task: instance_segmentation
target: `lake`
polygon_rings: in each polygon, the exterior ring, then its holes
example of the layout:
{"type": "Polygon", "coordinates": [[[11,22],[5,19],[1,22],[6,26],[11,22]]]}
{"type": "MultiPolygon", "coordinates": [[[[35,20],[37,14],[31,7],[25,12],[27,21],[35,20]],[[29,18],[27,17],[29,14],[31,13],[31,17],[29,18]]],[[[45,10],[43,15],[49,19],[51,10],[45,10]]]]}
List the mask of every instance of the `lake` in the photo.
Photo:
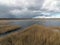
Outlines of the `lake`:
{"type": "Polygon", "coordinates": [[[56,27],[60,26],[60,20],[56,20],[52,19],[54,20],[50,19],[52,20],[46,19],[41,19],[39,20],[8,20],[9,23],[8,24],[14,25],[18,25],[22,27],[23,28],[25,28],[35,24],[46,26],[51,26],[56,27]]]}

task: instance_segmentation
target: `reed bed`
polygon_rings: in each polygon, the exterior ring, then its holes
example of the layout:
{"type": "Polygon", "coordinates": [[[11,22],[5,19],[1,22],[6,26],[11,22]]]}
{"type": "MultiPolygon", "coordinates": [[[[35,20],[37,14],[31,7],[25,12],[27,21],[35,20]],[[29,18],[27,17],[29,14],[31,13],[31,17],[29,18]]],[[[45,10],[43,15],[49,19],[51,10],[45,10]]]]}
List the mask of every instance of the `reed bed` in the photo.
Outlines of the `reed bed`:
{"type": "Polygon", "coordinates": [[[14,25],[4,25],[0,27],[0,34],[3,33],[10,31],[11,31],[21,28],[20,26],[14,25]]]}
{"type": "Polygon", "coordinates": [[[60,32],[54,32],[56,31],[51,28],[48,28],[43,26],[37,25],[33,25],[29,27],[23,30],[24,31],[17,32],[10,34],[7,36],[0,38],[0,45],[60,45],[60,32]]]}

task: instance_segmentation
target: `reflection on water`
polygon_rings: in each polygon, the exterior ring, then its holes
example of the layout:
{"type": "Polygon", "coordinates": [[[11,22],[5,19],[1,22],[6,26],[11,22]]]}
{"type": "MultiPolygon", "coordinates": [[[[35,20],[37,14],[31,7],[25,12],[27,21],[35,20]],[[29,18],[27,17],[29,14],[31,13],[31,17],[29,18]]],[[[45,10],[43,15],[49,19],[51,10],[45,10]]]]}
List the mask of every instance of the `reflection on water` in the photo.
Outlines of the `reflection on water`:
{"type": "Polygon", "coordinates": [[[25,28],[31,25],[36,24],[47,26],[60,26],[60,20],[47,20],[49,19],[45,20],[40,20],[42,19],[38,20],[7,20],[1,21],[0,19],[0,26],[3,24],[8,24],[15,25],[19,25],[23,27],[24,28],[25,28]]]}
{"type": "Polygon", "coordinates": [[[51,21],[48,20],[46,21],[45,21],[43,25],[48,26],[60,26],[60,20],[49,20],[51,21]]]}
{"type": "Polygon", "coordinates": [[[15,25],[19,25],[23,27],[24,28],[25,28],[31,25],[36,24],[47,26],[60,26],[60,20],[25,20],[21,21],[23,20],[17,20],[19,21],[15,20],[13,21],[9,24],[15,25]]]}

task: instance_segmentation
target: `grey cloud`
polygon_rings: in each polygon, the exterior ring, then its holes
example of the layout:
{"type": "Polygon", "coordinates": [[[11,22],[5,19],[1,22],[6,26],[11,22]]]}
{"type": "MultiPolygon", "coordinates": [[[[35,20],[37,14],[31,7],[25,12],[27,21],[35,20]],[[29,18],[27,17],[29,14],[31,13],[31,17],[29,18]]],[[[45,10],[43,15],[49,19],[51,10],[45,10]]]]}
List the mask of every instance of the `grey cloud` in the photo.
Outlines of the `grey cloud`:
{"type": "Polygon", "coordinates": [[[12,18],[16,17],[9,13],[9,12],[12,8],[9,7],[5,5],[0,5],[0,18],[12,18]]]}
{"type": "Polygon", "coordinates": [[[31,10],[40,10],[44,1],[45,0],[35,0],[35,5],[32,5],[28,6],[28,9],[31,10]]]}
{"type": "Polygon", "coordinates": [[[28,8],[28,9],[33,11],[36,10],[40,10],[40,7],[35,6],[37,7],[31,6],[29,7],[28,8]]]}
{"type": "MultiPolygon", "coordinates": [[[[44,16],[41,14],[42,13],[38,11],[40,10],[41,12],[41,8],[44,2],[44,0],[35,0],[34,3],[34,5],[22,6],[9,6],[0,4],[0,18],[2,17],[6,17],[10,18],[8,17],[12,18],[10,17],[15,18],[31,18],[37,16],[44,16]],[[11,13],[9,12],[12,10],[14,10],[17,9],[21,11],[22,11],[22,12],[16,15],[14,15],[11,13]],[[23,12],[22,10],[24,10],[24,8],[27,8],[27,11],[23,12]],[[33,11],[37,11],[38,12],[33,12],[33,11]]],[[[47,11],[43,9],[42,12],[45,11],[47,11]]]]}
{"type": "MultiPolygon", "coordinates": [[[[33,5],[28,5],[26,8],[33,10],[35,9],[36,10],[40,9],[41,5],[42,7],[43,0],[35,0],[34,2],[36,3],[33,5]]],[[[7,10],[19,9],[20,9],[20,10],[24,8],[24,6],[19,6],[21,7],[17,6],[9,6],[0,4],[0,9],[7,10]]]]}

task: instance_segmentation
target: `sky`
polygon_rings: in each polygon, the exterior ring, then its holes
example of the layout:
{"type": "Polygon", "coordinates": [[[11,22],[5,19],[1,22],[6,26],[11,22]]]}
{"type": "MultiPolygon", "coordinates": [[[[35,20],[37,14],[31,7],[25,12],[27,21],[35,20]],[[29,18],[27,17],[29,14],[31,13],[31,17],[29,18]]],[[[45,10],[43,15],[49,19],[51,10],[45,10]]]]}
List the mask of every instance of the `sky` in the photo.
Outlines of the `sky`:
{"type": "Polygon", "coordinates": [[[42,18],[40,17],[44,18],[46,17],[49,18],[53,18],[51,17],[56,18],[60,18],[60,0],[0,0],[0,18],[42,18]]]}

